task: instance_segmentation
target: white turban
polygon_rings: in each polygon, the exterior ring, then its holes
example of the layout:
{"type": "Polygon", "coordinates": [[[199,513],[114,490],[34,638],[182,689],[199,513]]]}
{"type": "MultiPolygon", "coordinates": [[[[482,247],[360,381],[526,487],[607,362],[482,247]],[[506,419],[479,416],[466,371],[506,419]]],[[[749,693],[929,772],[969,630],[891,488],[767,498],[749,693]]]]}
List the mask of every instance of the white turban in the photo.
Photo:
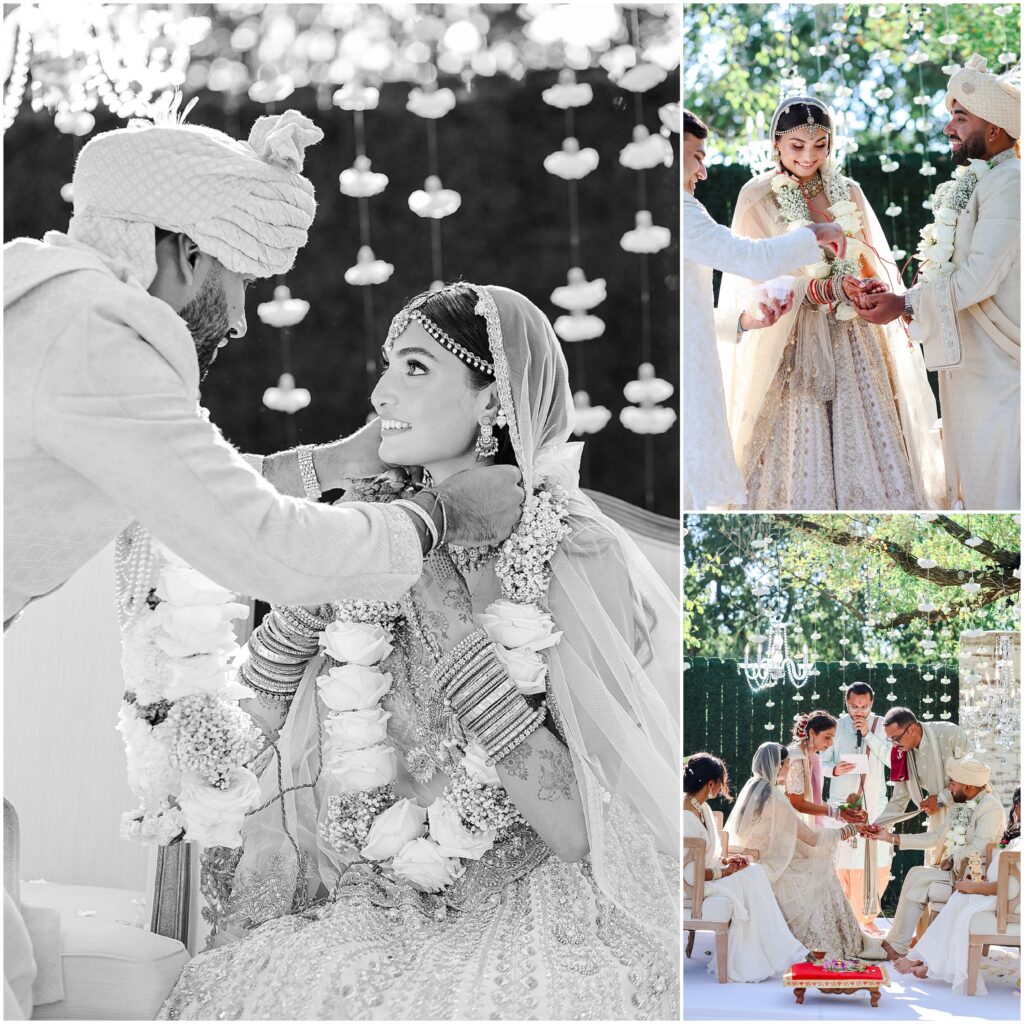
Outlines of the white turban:
{"type": "Polygon", "coordinates": [[[1005,75],[1000,78],[986,70],[986,58],[975,54],[964,68],[958,70],[950,78],[945,99],[946,110],[952,111],[954,101],[958,102],[970,113],[1005,130],[1012,139],[1020,139],[1020,86],[1005,75]]]}
{"type": "Polygon", "coordinates": [[[961,784],[983,788],[988,786],[990,775],[990,767],[971,755],[959,759],[952,757],[947,758],[945,766],[948,778],[961,784]]]}
{"type": "Polygon", "coordinates": [[[323,133],[311,120],[293,109],[279,115],[258,118],[245,144],[213,129],[171,121],[167,123],[133,122],[129,127],[100,134],[81,149],[73,176],[74,211],[67,236],[98,250],[147,288],[156,274],[155,227],[184,234],[231,271],[263,278],[287,272],[304,243],[316,209],[312,184],[301,174],[305,148],[323,139],[323,133]]]}

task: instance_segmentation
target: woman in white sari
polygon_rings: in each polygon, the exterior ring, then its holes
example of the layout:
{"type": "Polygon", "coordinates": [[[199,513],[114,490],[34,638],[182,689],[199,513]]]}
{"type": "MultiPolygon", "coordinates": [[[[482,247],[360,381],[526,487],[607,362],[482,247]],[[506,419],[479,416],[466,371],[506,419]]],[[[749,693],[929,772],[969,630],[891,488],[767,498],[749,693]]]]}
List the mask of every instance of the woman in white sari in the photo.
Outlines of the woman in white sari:
{"type": "Polygon", "coordinates": [[[769,742],[760,745],[752,761],[753,777],[746,783],[726,824],[731,846],[752,854],[765,871],[790,932],[808,949],[824,950],[830,957],[845,958],[886,959],[880,943],[862,932],[841,887],[833,865],[836,842],[852,837],[857,827],[850,823],[839,829],[810,829],[777,786],[784,781],[789,765],[788,750],[779,743],[769,742]]]}
{"type": "MultiPolygon", "coordinates": [[[[746,485],[749,507],[806,510],[935,508],[944,487],[938,436],[933,432],[937,409],[919,346],[911,344],[898,322],[879,328],[855,316],[862,279],[878,278],[895,284],[894,261],[877,219],[858,185],[837,172],[832,155],[834,125],[826,105],[808,96],[784,100],[772,117],[771,136],[778,167],[747,182],[736,201],[732,232],[750,238],[774,238],[808,222],[839,221],[847,231],[847,254],[807,268],[794,267],[794,308],[768,328],[749,332],[740,343],[723,349],[725,379],[730,382],[728,401],[735,456],[746,485]]],[[[734,323],[744,309],[753,309],[750,281],[727,274],[720,285],[719,308],[729,310],[734,323]]]]}
{"type": "MultiPolygon", "coordinates": [[[[937,917],[914,946],[912,954],[897,961],[895,967],[901,973],[912,973],[919,978],[931,977],[950,983],[954,996],[965,995],[968,971],[969,939],[971,924],[983,915],[994,916],[1000,857],[1004,852],[1020,851],[1020,786],[1015,793],[1008,826],[999,846],[995,849],[984,880],[961,880],[956,883],[954,892],[937,917]]],[[[977,994],[984,995],[987,991],[983,971],[978,971],[977,994]]],[[[1011,890],[1008,897],[1012,900],[1019,897],[1019,891],[1011,890]]],[[[985,931],[992,933],[995,927],[986,927],[985,931]]]]}
{"type": "MultiPolygon", "coordinates": [[[[688,758],[683,776],[684,800],[684,837],[703,839],[706,843],[704,898],[720,896],[732,903],[732,916],[728,934],[728,982],[758,982],[778,975],[805,956],[807,950],[791,933],[780,911],[764,869],[744,855],[723,856],[714,817],[706,802],[716,797],[730,798],[727,769],[721,759],[703,751],[688,758]]],[[[694,885],[694,865],[688,856],[684,860],[683,875],[686,886],[694,885]]],[[[708,960],[708,972],[718,974],[717,957],[708,960]]]]}
{"type": "Polygon", "coordinates": [[[479,461],[518,465],[528,497],[522,524],[503,548],[454,549],[439,539],[414,590],[390,610],[374,602],[345,602],[316,609],[275,608],[253,634],[242,676],[274,742],[261,778],[261,806],[246,820],[241,855],[214,848],[203,880],[223,943],[190,962],[162,1011],[170,1019],[670,1019],[678,1017],[679,844],[677,603],[630,538],[580,491],[577,473],[581,445],[569,444],[573,409],[564,355],[545,315],[522,295],[502,288],[458,283],[414,299],[395,317],[384,349],[386,369],[372,396],[383,425],[381,457],[390,464],[416,467],[412,483],[363,485],[378,501],[400,499],[422,480],[437,482],[479,461]],[[355,615],[386,613],[391,640],[369,644],[379,652],[338,667],[333,637],[351,634],[355,615]],[[507,705],[532,732],[510,735],[507,705]],[[506,637],[508,651],[478,624],[506,637]]]}

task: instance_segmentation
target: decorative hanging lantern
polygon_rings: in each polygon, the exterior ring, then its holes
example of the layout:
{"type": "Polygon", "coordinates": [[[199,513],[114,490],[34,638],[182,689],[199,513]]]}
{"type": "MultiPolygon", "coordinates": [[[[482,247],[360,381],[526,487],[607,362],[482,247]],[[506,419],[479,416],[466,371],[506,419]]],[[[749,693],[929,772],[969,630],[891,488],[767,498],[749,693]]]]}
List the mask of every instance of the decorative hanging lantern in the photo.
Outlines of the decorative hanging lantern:
{"type": "Polygon", "coordinates": [[[285,373],[280,376],[277,386],[266,389],[263,396],[263,402],[266,407],[275,411],[283,412],[291,415],[305,408],[310,404],[311,398],[310,392],[306,389],[296,387],[293,375],[289,373],[285,373]]]}
{"type": "Polygon", "coordinates": [[[620,245],[625,251],[643,254],[654,254],[666,248],[671,242],[671,233],[668,228],[654,225],[650,211],[642,210],[637,212],[636,217],[635,228],[625,233],[620,240],[620,245]]]}
{"type": "Polygon", "coordinates": [[[426,179],[424,190],[416,190],[409,196],[408,203],[410,208],[417,216],[439,220],[456,212],[461,206],[462,197],[458,191],[443,188],[439,176],[431,175],[426,179]]]}
{"type": "Polygon", "coordinates": [[[409,94],[406,105],[406,109],[413,114],[422,118],[434,120],[442,118],[456,106],[456,98],[454,92],[448,88],[413,88],[409,94]]]}
{"type": "Polygon", "coordinates": [[[342,194],[354,198],[367,198],[375,196],[383,192],[388,185],[389,179],[387,175],[372,171],[372,165],[370,159],[364,155],[356,156],[353,166],[341,172],[339,176],[339,189],[342,194]]]}
{"type": "Polygon", "coordinates": [[[623,408],[620,413],[620,422],[629,430],[638,434],[658,434],[666,432],[675,424],[677,417],[675,411],[658,403],[664,401],[674,393],[674,386],[667,381],[656,376],[653,364],[644,362],[638,369],[638,379],[628,383],[623,390],[626,399],[635,405],[623,408]]]}
{"type": "Polygon", "coordinates": [[[567,275],[568,284],[554,289],[550,297],[552,303],[571,312],[585,312],[605,301],[607,297],[606,279],[600,278],[588,281],[581,267],[571,267],[567,275]]]}
{"type": "Polygon", "coordinates": [[[669,141],[660,134],[651,134],[645,126],[638,125],[634,127],[632,140],[619,152],[619,160],[622,165],[633,170],[644,170],[663,165],[670,168],[674,160],[673,148],[669,141]]]}
{"type": "Polygon", "coordinates": [[[354,286],[368,286],[384,284],[394,274],[394,266],[382,260],[377,259],[371,247],[364,245],[359,248],[357,255],[357,262],[346,270],[344,276],[347,283],[354,286]]]}
{"type": "MultiPolygon", "coordinates": [[[[756,693],[787,681],[798,691],[815,672],[813,664],[808,660],[807,647],[803,649],[799,660],[794,660],[789,651],[787,637],[787,626],[781,618],[772,617],[769,634],[763,641],[758,643],[756,654],[752,658],[749,639],[745,645],[743,661],[738,666],[743,671],[752,692],[756,693]]],[[[793,695],[795,700],[803,695],[793,695]]]]}
{"type": "Polygon", "coordinates": [[[602,405],[592,406],[589,394],[584,391],[578,391],[573,396],[575,415],[575,420],[573,426],[573,433],[577,436],[597,433],[607,425],[612,415],[609,409],[602,405]]]}
{"type": "Polygon", "coordinates": [[[542,92],[542,100],[549,105],[564,110],[585,106],[592,102],[593,94],[592,87],[585,83],[577,83],[575,72],[570,69],[564,69],[559,74],[558,84],[547,89],[542,92]]]}
{"type": "Polygon", "coordinates": [[[580,148],[578,140],[573,137],[567,137],[564,141],[561,149],[545,157],[543,164],[546,171],[565,180],[581,180],[598,167],[599,155],[594,148],[580,148]]]}

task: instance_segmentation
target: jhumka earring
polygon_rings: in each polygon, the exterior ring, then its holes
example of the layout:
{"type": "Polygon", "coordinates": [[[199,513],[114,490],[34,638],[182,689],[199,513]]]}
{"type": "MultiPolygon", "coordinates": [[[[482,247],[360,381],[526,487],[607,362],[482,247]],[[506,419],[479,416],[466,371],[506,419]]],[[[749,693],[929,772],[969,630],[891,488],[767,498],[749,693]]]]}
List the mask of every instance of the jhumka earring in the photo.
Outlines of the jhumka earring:
{"type": "Polygon", "coordinates": [[[482,461],[496,455],[498,451],[498,441],[494,434],[493,425],[495,418],[490,416],[485,416],[481,421],[479,434],[475,446],[475,457],[477,461],[482,461]]]}

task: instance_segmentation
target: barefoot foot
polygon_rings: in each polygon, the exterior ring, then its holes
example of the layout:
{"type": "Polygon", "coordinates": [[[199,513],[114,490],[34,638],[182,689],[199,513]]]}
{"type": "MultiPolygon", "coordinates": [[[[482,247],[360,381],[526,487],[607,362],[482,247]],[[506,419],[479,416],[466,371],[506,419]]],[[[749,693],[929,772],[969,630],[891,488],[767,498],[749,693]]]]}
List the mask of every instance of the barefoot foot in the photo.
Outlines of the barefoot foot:
{"type": "Polygon", "coordinates": [[[922,962],[919,966],[915,967],[912,972],[914,976],[920,979],[923,979],[927,977],[927,966],[922,962]]]}
{"type": "Polygon", "coordinates": [[[888,941],[882,940],[881,945],[886,955],[887,960],[892,961],[899,960],[904,955],[895,950],[888,941]]]}

